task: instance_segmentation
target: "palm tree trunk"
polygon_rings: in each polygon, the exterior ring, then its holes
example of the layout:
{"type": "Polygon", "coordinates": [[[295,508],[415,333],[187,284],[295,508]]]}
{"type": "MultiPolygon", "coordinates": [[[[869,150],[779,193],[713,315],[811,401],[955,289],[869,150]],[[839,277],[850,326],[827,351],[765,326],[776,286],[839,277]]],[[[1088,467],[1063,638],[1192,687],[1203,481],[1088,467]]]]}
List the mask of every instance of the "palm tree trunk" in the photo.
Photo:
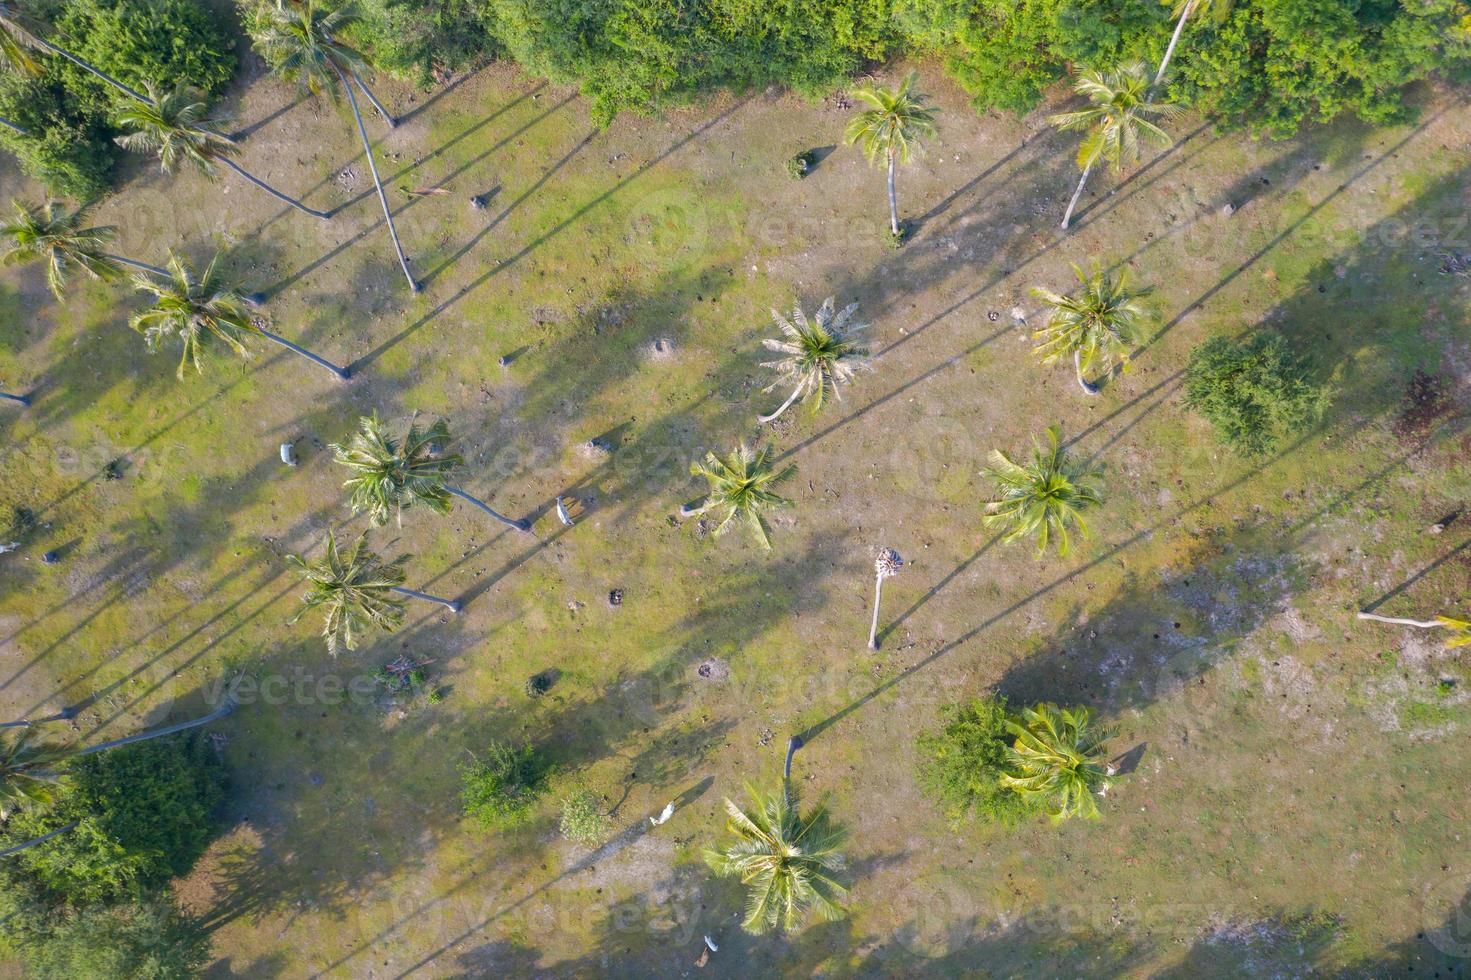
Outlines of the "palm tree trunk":
{"type": "Polygon", "coordinates": [[[390,129],[397,127],[397,120],[381,103],[355,70],[351,74],[352,80],[359,86],[377,112],[381,115],[390,129]]]}
{"type": "Polygon", "coordinates": [[[877,635],[882,585],[884,579],[883,575],[877,575],[875,586],[875,597],[873,606],[870,636],[867,647],[871,650],[878,650],[877,635]]]}
{"type": "Polygon", "coordinates": [[[349,380],[350,373],[348,369],[336,366],[323,358],[288,340],[264,329],[258,330],[266,339],[283,347],[332,372],[341,380],[349,380]]]}
{"type": "Polygon", "coordinates": [[[37,719],[22,719],[10,722],[0,723],[0,729],[15,728],[28,728],[34,725],[70,720],[75,717],[76,711],[72,708],[64,708],[63,710],[53,715],[37,719]]]}
{"type": "Polygon", "coordinates": [[[1410,626],[1423,629],[1444,628],[1447,624],[1438,620],[1423,621],[1411,619],[1387,617],[1360,610],[1357,614],[1357,619],[1377,621],[1390,624],[1410,626]]]}
{"type": "Polygon", "coordinates": [[[55,45],[43,38],[35,36],[37,43],[50,52],[71,62],[141,103],[148,104],[148,99],[141,93],[104,72],[83,59],[55,45]]]}
{"type": "Polygon", "coordinates": [[[140,270],[165,279],[171,279],[171,273],[166,269],[121,256],[105,253],[103,257],[126,266],[140,270]]]}
{"type": "Polygon", "coordinates": [[[173,734],[208,724],[226,716],[233,712],[236,706],[233,698],[227,697],[221,705],[209,714],[200,718],[105,742],[82,749],[74,754],[78,757],[93,754],[124,745],[148,740],[173,734]]]}
{"type": "Polygon", "coordinates": [[[312,209],[301,202],[283,193],[262,180],[256,177],[228,157],[217,158],[234,172],[254,185],[293,207],[316,218],[327,220],[331,217],[329,213],[312,209]]]}
{"type": "Polygon", "coordinates": [[[803,386],[799,383],[785,402],[773,414],[762,416],[758,416],[758,421],[764,423],[773,421],[785,412],[797,399],[803,390],[803,386]]]}
{"type": "Polygon", "coordinates": [[[789,791],[792,761],[795,753],[806,744],[800,735],[793,735],[789,739],[784,767],[784,793],[789,791]]]}
{"type": "Polygon", "coordinates": [[[376,166],[371,146],[351,83],[339,72],[338,77],[347,93],[350,105],[364,148],[370,170],[385,217],[386,224],[400,264],[413,292],[418,294],[422,289],[421,284],[415,280],[410,270],[396,231],[391,212],[376,166]]]}
{"type": "Polygon", "coordinates": [[[524,520],[513,520],[500,514],[481,501],[458,488],[446,486],[445,490],[450,494],[467,502],[478,508],[496,520],[518,530],[525,531],[530,531],[530,523],[524,520]]]}
{"type": "Polygon", "coordinates": [[[896,175],[896,158],[894,153],[891,149],[888,154],[887,179],[888,193],[891,217],[891,232],[897,239],[900,233],[897,215],[897,202],[895,181],[896,175]]]}
{"type": "Polygon", "coordinates": [[[5,857],[25,850],[50,840],[73,829],[78,825],[78,821],[73,821],[55,830],[26,842],[0,851],[0,857],[5,857]]]}
{"type": "Polygon", "coordinates": [[[462,607],[460,602],[442,598],[402,587],[390,587],[390,591],[413,598],[441,605],[458,614],[462,607]]]}
{"type": "Polygon", "coordinates": [[[4,400],[17,403],[23,406],[30,406],[30,397],[26,395],[21,395],[4,392],[0,392],[0,400],[4,400]]]}
{"type": "Polygon", "coordinates": [[[16,134],[27,138],[31,134],[22,127],[7,119],[0,117],[0,125],[16,134]]]}
{"type": "Polygon", "coordinates": [[[1172,58],[1188,18],[1194,9],[1195,3],[1190,1],[1183,8],[1176,27],[1152,84],[1151,88],[1159,85],[1172,58]]]}
{"type": "Polygon", "coordinates": [[[1068,230],[1072,216],[1091,171],[1093,164],[1089,163],[1083,170],[1080,180],[1068,206],[1061,224],[1062,230],[1068,230]]]}
{"type": "Polygon", "coordinates": [[[1081,364],[1081,351],[1075,349],[1074,354],[1075,369],[1077,380],[1080,386],[1087,394],[1094,395],[1098,394],[1098,387],[1089,383],[1084,380],[1081,364]]]}

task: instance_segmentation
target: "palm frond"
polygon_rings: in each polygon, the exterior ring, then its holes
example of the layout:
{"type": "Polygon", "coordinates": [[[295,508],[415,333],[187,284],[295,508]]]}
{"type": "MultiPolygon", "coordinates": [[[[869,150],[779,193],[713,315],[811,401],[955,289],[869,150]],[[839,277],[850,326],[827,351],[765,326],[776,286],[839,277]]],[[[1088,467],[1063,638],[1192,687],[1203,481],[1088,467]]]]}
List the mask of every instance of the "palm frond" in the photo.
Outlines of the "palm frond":
{"type": "Polygon", "coordinates": [[[339,646],[355,651],[361,634],[374,627],[391,632],[403,623],[406,601],[391,591],[405,582],[405,567],[411,556],[404,555],[387,562],[367,548],[366,535],[360,537],[345,555],[339,551],[334,535],[329,531],[322,559],[313,562],[296,555],[288,556],[288,562],[300,571],[308,587],[302,598],[302,607],[290,622],[295,622],[308,611],[320,609],[324,617],[323,634],[330,654],[336,655],[339,646]]]}
{"type": "Polygon", "coordinates": [[[1075,527],[1086,540],[1088,531],[1081,512],[1100,503],[1097,493],[1086,484],[1094,475],[1091,471],[1071,463],[1060,446],[1058,426],[1046,430],[1047,448],[1035,443],[1031,460],[1021,465],[999,450],[993,450],[989,458],[989,475],[998,488],[998,496],[984,505],[984,525],[1005,527],[1004,542],[1010,542],[1024,536],[1036,536],[1038,557],[1044,554],[1049,544],[1056,538],[1059,556],[1066,557],[1070,550],[1070,529],[1075,527]]]}
{"type": "Polygon", "coordinates": [[[790,501],[776,494],[770,488],[790,476],[796,467],[790,466],[778,471],[773,467],[769,450],[754,451],[743,443],[723,457],[713,452],[708,452],[704,460],[691,463],[691,474],[708,480],[709,491],[703,503],[687,513],[691,515],[713,513],[721,518],[713,533],[721,535],[739,518],[749,524],[765,548],[770,548],[769,530],[763,516],[773,509],[791,506],[790,501]]]}

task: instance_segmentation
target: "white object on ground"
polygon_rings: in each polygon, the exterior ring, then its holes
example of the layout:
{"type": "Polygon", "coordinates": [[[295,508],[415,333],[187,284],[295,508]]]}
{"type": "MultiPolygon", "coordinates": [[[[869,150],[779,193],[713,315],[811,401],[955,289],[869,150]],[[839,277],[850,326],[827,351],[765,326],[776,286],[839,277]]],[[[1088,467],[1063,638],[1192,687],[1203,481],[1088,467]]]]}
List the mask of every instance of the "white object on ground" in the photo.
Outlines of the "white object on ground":
{"type": "Polygon", "coordinates": [[[649,817],[652,826],[659,826],[665,823],[672,817],[675,807],[674,802],[669,802],[658,817],[649,817]]]}
{"type": "Polygon", "coordinates": [[[281,443],[280,450],[280,457],[283,463],[289,466],[293,467],[297,466],[297,460],[294,451],[294,447],[292,443],[281,443]]]}
{"type": "Polygon", "coordinates": [[[563,499],[560,495],[556,500],[556,513],[561,523],[565,526],[572,526],[574,522],[564,504],[563,499]]]}
{"type": "Polygon", "coordinates": [[[5,545],[0,545],[0,554],[4,554],[16,551],[20,546],[19,540],[5,545]]]}
{"type": "Polygon", "coordinates": [[[713,952],[718,952],[718,947],[708,935],[704,935],[704,941],[707,947],[713,952]]]}

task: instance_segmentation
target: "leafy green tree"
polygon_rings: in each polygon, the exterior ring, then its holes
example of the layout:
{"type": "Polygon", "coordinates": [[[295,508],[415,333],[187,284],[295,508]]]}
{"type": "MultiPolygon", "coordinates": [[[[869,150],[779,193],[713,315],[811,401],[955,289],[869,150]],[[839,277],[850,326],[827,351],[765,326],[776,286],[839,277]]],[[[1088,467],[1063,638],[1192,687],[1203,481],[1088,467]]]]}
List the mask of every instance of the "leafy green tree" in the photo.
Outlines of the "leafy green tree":
{"type": "Polygon", "coordinates": [[[223,253],[217,253],[200,276],[185,260],[170,250],[167,270],[157,270],[159,275],[135,275],[132,280],[134,287],[155,296],[153,305],[135,314],[130,321],[132,328],[145,336],[150,348],[156,350],[165,341],[177,338],[182,349],[177,375],[182,380],[187,365],[191,364],[202,374],[201,353],[203,346],[213,340],[223,343],[242,357],[249,356],[244,340],[252,336],[262,337],[330,371],[341,379],[348,378],[348,371],[265,329],[247,309],[247,301],[237,285],[227,281],[218,269],[223,253]]]}
{"type": "Polygon", "coordinates": [[[1172,140],[1165,131],[1147,117],[1152,115],[1166,119],[1178,114],[1180,108],[1174,104],[1149,100],[1150,80],[1143,62],[1133,62],[1107,72],[1086,69],[1075,79],[1074,90],[1092,103],[1085,109],[1052,115],[1048,119],[1060,129],[1086,131],[1076,156],[1082,174],[1060,225],[1066,231],[1091,170],[1101,161],[1109,162],[1118,171],[1127,159],[1139,160],[1143,141],[1166,147],[1172,140]]]}
{"type": "Polygon", "coordinates": [[[198,91],[181,85],[162,95],[150,83],[145,85],[146,101],[121,105],[116,114],[117,123],[127,131],[115,139],[126,150],[157,156],[164,171],[171,174],[181,162],[188,161],[206,176],[213,178],[220,164],[252,184],[291,206],[316,218],[329,219],[329,213],[316,210],[283,193],[241,167],[232,157],[241,151],[235,140],[217,131],[220,121],[207,118],[205,104],[198,91]]]}
{"type": "Polygon", "coordinates": [[[887,182],[892,234],[897,240],[901,234],[897,215],[896,178],[897,163],[908,163],[913,154],[921,148],[921,141],[934,135],[936,111],[926,105],[926,98],[913,89],[918,73],[910,71],[896,90],[869,84],[857,87],[853,94],[868,107],[850,121],[845,133],[845,141],[850,145],[859,144],[870,162],[884,161],[887,171],[887,182]]]}
{"type": "Polygon", "coordinates": [[[70,91],[54,71],[48,71],[37,77],[0,73],[0,115],[9,125],[0,128],[0,143],[18,159],[25,173],[43,183],[51,194],[89,201],[108,190],[116,156],[107,115],[70,91]]]}
{"type": "Polygon", "coordinates": [[[345,445],[334,444],[330,447],[337,462],[348,468],[354,475],[343,485],[349,490],[353,513],[367,513],[374,526],[384,525],[392,514],[401,525],[403,511],[419,503],[443,515],[451,510],[453,497],[464,500],[503,524],[524,531],[529,530],[529,523],[505,517],[458,487],[447,484],[450,476],[463,465],[462,457],[444,451],[451,440],[447,422],[441,418],[425,430],[412,423],[401,440],[388,435],[381,420],[375,415],[360,418],[360,431],[345,445]]]}
{"type": "Polygon", "coordinates": [[[1066,557],[1070,549],[1070,528],[1075,527],[1086,540],[1089,532],[1081,512],[1100,503],[1098,493],[1086,484],[1094,477],[1093,472],[1072,462],[1059,444],[1059,428],[1053,425],[1046,432],[1048,445],[1045,449],[1035,441],[1031,461],[1019,465],[1001,450],[992,450],[989,459],[989,475],[998,486],[999,496],[985,505],[984,525],[1006,527],[1005,543],[1023,536],[1036,536],[1039,558],[1046,550],[1049,542],[1056,540],[1060,557],[1066,557]]]}
{"type": "Polygon", "coordinates": [[[1113,780],[1113,769],[1105,762],[1103,745],[1113,734],[1091,725],[1089,713],[1085,708],[1065,709],[1046,703],[1022,710],[1018,718],[1007,721],[1006,727],[1016,740],[1007,755],[1013,772],[1002,775],[1001,782],[1026,799],[1041,802],[1054,822],[1073,817],[1096,819],[1099,815],[1097,797],[1103,795],[1113,780]]]}
{"type": "Polygon", "coordinates": [[[1117,359],[1127,369],[1129,348],[1140,341],[1141,327],[1148,314],[1140,301],[1150,289],[1130,289],[1128,267],[1120,267],[1117,272],[1103,270],[1096,259],[1089,274],[1077,266],[1073,267],[1081,288],[1077,294],[1065,296],[1042,288],[1033,289],[1033,294],[1051,307],[1046,325],[1032,336],[1040,342],[1034,349],[1044,364],[1052,364],[1071,355],[1079,386],[1090,395],[1099,389],[1084,379],[1084,373],[1098,369],[1108,373],[1117,359]]]}
{"type": "Polygon", "coordinates": [[[762,365],[774,371],[778,377],[764,391],[769,392],[788,385],[792,386],[791,395],[774,413],[758,417],[762,423],[776,420],[797,400],[811,401],[813,415],[821,410],[828,394],[841,401],[841,386],[851,384],[857,372],[870,366],[867,350],[861,346],[856,338],[868,329],[868,325],[850,322],[859,308],[856,302],[836,312],[834,297],[827,297],[811,323],[800,307],[795,307],[790,320],[773,308],[771,315],[784,337],[763,339],[763,346],[781,356],[762,365]]]}
{"type": "Polygon", "coordinates": [[[949,818],[957,823],[970,816],[1010,826],[1042,809],[1034,799],[1020,795],[1002,781],[1010,771],[1010,751],[1013,738],[1007,726],[1010,716],[1005,698],[998,695],[942,708],[940,730],[920,735],[916,743],[920,754],[919,783],[924,793],[942,806],[949,818]]]}
{"type": "Polygon", "coordinates": [[[347,96],[399,264],[414,293],[423,289],[411,272],[396,231],[391,210],[379,174],[353,88],[359,87],[392,127],[396,122],[362,81],[360,73],[368,67],[362,55],[336,38],[356,22],[359,17],[351,1],[339,4],[321,0],[301,0],[295,3],[257,6],[247,25],[255,44],[275,72],[287,80],[296,80],[303,90],[316,94],[326,90],[335,99],[340,92],[347,96]]]}
{"type": "Polygon", "coordinates": [[[462,799],[465,814],[486,830],[506,829],[523,823],[528,819],[535,804],[547,791],[553,767],[527,743],[517,747],[507,743],[491,742],[483,758],[475,755],[472,763],[461,767],[460,771],[463,784],[462,799]]]}
{"type": "Polygon", "coordinates": [[[823,921],[836,921],[845,914],[840,904],[848,890],[836,877],[845,863],[837,850],[846,835],[830,821],[823,805],[804,818],[795,795],[785,785],[780,791],[764,794],[748,784],[746,790],[754,805],[746,811],[728,799],[724,801],[728,817],[726,829],[736,840],[722,847],[703,851],[706,862],[720,877],[737,877],[749,890],[743,928],[752,934],[763,934],[776,929],[787,931],[800,927],[810,914],[823,921]]]}
{"type": "Polygon", "coordinates": [[[714,512],[720,519],[712,533],[722,536],[738,519],[747,523],[765,548],[770,548],[769,528],[765,515],[773,509],[790,506],[791,502],[769,489],[789,476],[796,468],[789,466],[779,471],[773,467],[769,449],[754,451],[743,443],[723,457],[709,451],[704,461],[691,464],[691,474],[708,480],[710,490],[703,501],[694,507],[681,507],[681,516],[692,517],[714,512]]]}
{"type": "Polygon", "coordinates": [[[69,210],[54,200],[38,206],[13,199],[14,219],[0,227],[0,232],[10,243],[0,260],[5,265],[16,265],[39,261],[46,262],[47,282],[54,295],[62,301],[69,273],[75,269],[101,280],[112,280],[121,275],[120,265],[129,265],[149,272],[164,273],[161,269],[108,253],[103,247],[114,238],[116,230],[111,226],[83,227],[84,208],[69,210]]]}
{"type": "Polygon", "coordinates": [[[599,845],[607,839],[611,831],[611,820],[605,811],[603,798],[588,787],[577,787],[563,799],[559,828],[563,837],[573,842],[588,845],[599,845]]]}
{"type": "Polygon", "coordinates": [[[26,946],[26,958],[35,980],[75,980],[79,978],[107,978],[111,980],[191,980],[202,975],[211,958],[211,942],[208,932],[193,918],[184,914],[169,896],[145,897],[109,907],[91,907],[64,915],[40,940],[26,946]]]}
{"type": "Polygon", "coordinates": [[[290,622],[294,623],[309,611],[319,609],[324,613],[323,634],[330,654],[336,655],[339,645],[355,651],[361,633],[373,626],[390,632],[402,625],[406,604],[398,595],[435,603],[458,613],[461,603],[404,588],[405,574],[404,567],[412,557],[405,554],[387,562],[367,548],[364,534],[345,555],[339,553],[333,534],[329,531],[323,558],[312,563],[297,555],[288,556],[288,561],[300,571],[309,588],[302,598],[303,607],[290,622]]]}
{"type": "Polygon", "coordinates": [[[1308,380],[1309,363],[1293,354],[1284,338],[1276,333],[1258,333],[1240,342],[1222,337],[1213,338],[1193,350],[1185,367],[1185,405],[1205,416],[1222,440],[1249,457],[1260,457],[1275,450],[1283,437],[1306,430],[1322,415],[1325,394],[1308,380]]]}

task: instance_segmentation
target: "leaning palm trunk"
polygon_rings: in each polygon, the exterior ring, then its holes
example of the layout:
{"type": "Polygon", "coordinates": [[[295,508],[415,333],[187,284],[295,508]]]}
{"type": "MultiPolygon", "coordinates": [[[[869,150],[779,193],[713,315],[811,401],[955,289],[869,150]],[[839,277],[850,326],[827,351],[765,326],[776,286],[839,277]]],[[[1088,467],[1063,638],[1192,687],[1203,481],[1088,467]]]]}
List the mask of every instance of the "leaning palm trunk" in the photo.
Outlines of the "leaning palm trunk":
{"type": "Polygon", "coordinates": [[[266,330],[258,328],[261,335],[270,341],[295,353],[324,368],[331,372],[341,380],[348,380],[350,376],[349,369],[337,366],[323,358],[280,336],[266,330]]]}
{"type": "Polygon", "coordinates": [[[435,596],[425,593],[398,586],[391,586],[389,591],[412,598],[441,605],[453,612],[458,613],[462,607],[460,602],[435,596]]]}
{"type": "Polygon", "coordinates": [[[878,650],[877,636],[882,586],[885,576],[881,573],[876,575],[875,586],[875,596],[873,605],[870,636],[868,642],[868,649],[873,650],[878,650]]]}
{"type": "Polygon", "coordinates": [[[1422,629],[1446,628],[1452,624],[1439,620],[1432,620],[1426,621],[1403,618],[1387,617],[1360,610],[1357,614],[1357,619],[1377,621],[1389,624],[1409,626],[1422,629]]]}
{"type": "Polygon", "coordinates": [[[0,400],[10,401],[25,406],[30,406],[30,396],[9,393],[5,392],[0,392],[0,400]]]}
{"type": "Polygon", "coordinates": [[[27,130],[11,121],[0,116],[0,125],[12,132],[23,137],[27,137],[31,134],[27,130]]]}
{"type": "Polygon", "coordinates": [[[887,185],[891,216],[891,232],[897,238],[900,234],[897,212],[896,179],[896,156],[892,149],[888,152],[887,171],[887,185]]]}
{"type": "Polygon", "coordinates": [[[368,99],[374,108],[382,117],[390,128],[396,128],[398,121],[382,104],[356,71],[351,71],[351,77],[368,99]]]}
{"type": "Polygon", "coordinates": [[[48,841],[73,829],[78,825],[78,821],[73,821],[57,829],[18,845],[0,851],[0,858],[15,854],[48,841]]]}
{"type": "Polygon", "coordinates": [[[1074,351],[1075,370],[1078,383],[1085,393],[1095,396],[1098,392],[1098,386],[1091,384],[1084,379],[1081,364],[1081,351],[1074,351]]]}
{"type": "Polygon", "coordinates": [[[1068,229],[1075,209],[1094,165],[1090,163],[1083,171],[1076,189],[1070,201],[1061,224],[1063,231],[1068,229]]]}
{"type": "Polygon", "coordinates": [[[351,83],[338,70],[338,77],[347,94],[349,102],[364,148],[368,164],[385,217],[385,222],[403,272],[413,292],[418,294],[422,289],[422,285],[412,275],[397,234],[390,207],[379,176],[368,136],[351,83]]]}
{"type": "Polygon", "coordinates": [[[1194,2],[1187,2],[1182,9],[1177,24],[1154,79],[1151,87],[1157,87],[1163,78],[1175,51],[1187,21],[1195,6],[1194,2]]]}
{"type": "Polygon", "coordinates": [[[316,210],[309,207],[300,201],[289,196],[252,174],[236,163],[227,156],[223,156],[218,159],[235,173],[254,185],[294,208],[314,217],[324,220],[330,219],[330,213],[316,210]]]}
{"type": "Polygon", "coordinates": [[[148,273],[166,280],[171,279],[171,273],[166,269],[121,256],[108,253],[103,255],[105,259],[148,273]]]}
{"type": "Polygon", "coordinates": [[[767,423],[773,421],[782,415],[803,393],[805,386],[799,383],[794,389],[792,393],[788,398],[775,412],[768,415],[758,416],[758,421],[762,423],[767,423]]]}
{"type": "Polygon", "coordinates": [[[156,730],[143,732],[87,747],[76,752],[77,757],[86,756],[121,746],[174,734],[211,723],[232,713],[236,706],[232,698],[227,697],[221,705],[208,715],[190,721],[182,722],[156,730]]]}
{"type": "Polygon", "coordinates": [[[72,708],[66,708],[56,714],[36,719],[20,719],[15,721],[0,723],[0,729],[17,728],[29,728],[36,725],[72,720],[76,715],[76,710],[72,708]]]}
{"type": "Polygon", "coordinates": [[[522,520],[515,520],[502,515],[483,502],[456,487],[445,486],[445,491],[458,498],[478,508],[494,519],[512,528],[523,531],[527,531],[531,528],[529,522],[522,520]]]}
{"type": "Polygon", "coordinates": [[[146,104],[148,101],[142,93],[120,81],[81,58],[55,45],[43,38],[33,35],[35,42],[44,49],[74,64],[139,102],[146,104]]]}

